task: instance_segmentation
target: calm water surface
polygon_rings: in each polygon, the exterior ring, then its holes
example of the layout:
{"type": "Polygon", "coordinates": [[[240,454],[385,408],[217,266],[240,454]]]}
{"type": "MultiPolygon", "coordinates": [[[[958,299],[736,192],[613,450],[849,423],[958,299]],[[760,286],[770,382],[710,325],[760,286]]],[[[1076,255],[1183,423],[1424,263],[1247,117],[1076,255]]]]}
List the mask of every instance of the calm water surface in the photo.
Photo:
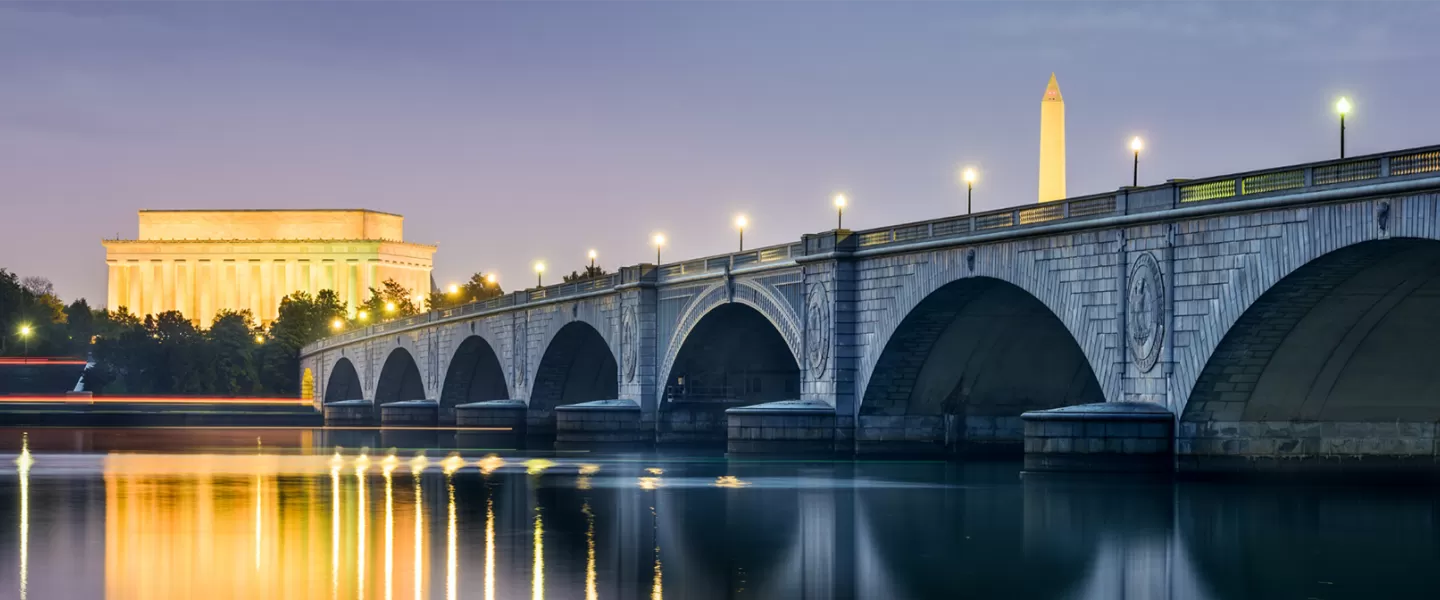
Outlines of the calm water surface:
{"type": "Polygon", "coordinates": [[[28,430],[0,430],[0,525],[0,598],[580,599],[837,598],[1440,598],[1440,498],[1426,488],[1179,483],[1101,478],[1024,478],[1013,463],[869,462],[742,460],[694,451],[640,454],[528,453],[462,445],[457,460],[431,449],[422,464],[405,444],[438,441],[393,439],[370,432],[275,430],[28,430]]]}

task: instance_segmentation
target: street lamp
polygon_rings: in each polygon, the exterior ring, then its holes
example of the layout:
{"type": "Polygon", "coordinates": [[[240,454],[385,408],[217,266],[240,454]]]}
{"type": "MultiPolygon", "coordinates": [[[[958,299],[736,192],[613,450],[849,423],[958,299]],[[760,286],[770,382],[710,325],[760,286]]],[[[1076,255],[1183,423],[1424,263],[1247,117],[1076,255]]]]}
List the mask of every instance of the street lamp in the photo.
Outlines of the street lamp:
{"type": "Polygon", "coordinates": [[[461,288],[456,284],[451,283],[448,287],[448,291],[450,295],[458,294],[461,288]]]}
{"type": "Polygon", "coordinates": [[[537,275],[537,287],[543,287],[542,279],[545,268],[545,264],[541,261],[537,261],[534,265],[534,269],[537,275]]]}
{"type": "Polygon", "coordinates": [[[396,311],[396,304],[392,301],[387,301],[384,306],[384,310],[388,313],[392,313],[396,311]]]}
{"type": "Polygon", "coordinates": [[[744,252],[744,231],[748,223],[747,217],[742,214],[735,217],[735,225],[739,231],[739,251],[744,252]]]}
{"type": "Polygon", "coordinates": [[[845,195],[841,193],[838,193],[833,196],[833,203],[837,210],[837,230],[843,229],[843,211],[847,203],[847,199],[845,195]]]}
{"type": "Polygon", "coordinates": [[[657,266],[661,264],[661,248],[666,244],[666,239],[664,235],[660,233],[656,233],[653,237],[652,242],[656,249],[656,264],[657,266]]]}
{"type": "Polygon", "coordinates": [[[334,318],[331,323],[331,329],[338,331],[343,328],[344,324],[340,318],[334,318]]]}
{"type": "Polygon", "coordinates": [[[256,344],[265,344],[265,338],[263,334],[258,334],[258,333],[254,336],[254,340],[256,344]]]}
{"type": "Polygon", "coordinates": [[[975,169],[967,167],[963,171],[962,177],[966,185],[967,191],[967,215],[973,213],[973,185],[977,177],[975,169]]]}
{"type": "Polygon", "coordinates": [[[1347,98],[1341,97],[1336,103],[1335,108],[1340,117],[1340,158],[1345,158],[1345,120],[1346,116],[1352,107],[1347,98]]]}
{"type": "Polygon", "coordinates": [[[491,286],[495,285],[497,280],[496,275],[492,273],[485,275],[485,283],[491,286]]]}
{"type": "Polygon", "coordinates": [[[360,310],[357,314],[358,320],[362,321],[366,321],[369,317],[369,313],[365,310],[360,310]]]}
{"type": "Polygon", "coordinates": [[[598,254],[596,250],[592,249],[588,253],[588,257],[590,261],[590,266],[593,272],[598,254]]]}
{"type": "Polygon", "coordinates": [[[33,333],[33,329],[28,323],[20,326],[18,333],[24,343],[24,355],[28,357],[28,342],[33,333]]]}
{"type": "Polygon", "coordinates": [[[1132,172],[1132,187],[1138,187],[1138,161],[1140,152],[1143,147],[1143,143],[1140,137],[1137,136],[1131,139],[1130,148],[1134,154],[1134,164],[1132,172]]]}

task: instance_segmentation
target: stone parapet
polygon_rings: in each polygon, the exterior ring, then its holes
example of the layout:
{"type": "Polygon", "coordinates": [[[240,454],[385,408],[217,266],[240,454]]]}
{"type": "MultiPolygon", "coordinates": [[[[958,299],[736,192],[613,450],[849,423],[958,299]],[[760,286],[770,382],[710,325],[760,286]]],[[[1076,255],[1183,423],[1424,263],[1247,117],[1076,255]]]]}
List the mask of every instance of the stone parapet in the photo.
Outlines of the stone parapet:
{"type": "Polygon", "coordinates": [[[323,404],[324,423],[328,426],[372,426],[376,424],[376,418],[374,404],[368,400],[359,399],[339,401],[323,404]]]}
{"type": "Polygon", "coordinates": [[[727,451],[733,453],[831,453],[836,451],[836,417],[834,408],[824,402],[795,400],[788,400],[727,409],[727,451]]]}
{"type": "Polygon", "coordinates": [[[632,400],[599,400],[576,404],[560,406],[555,409],[556,437],[557,444],[578,444],[621,443],[630,444],[651,442],[653,433],[645,428],[639,404],[632,400]]]}
{"type": "Polygon", "coordinates": [[[438,409],[439,403],[435,400],[408,400],[397,402],[388,403],[380,405],[380,422],[382,426],[399,426],[434,427],[437,423],[438,409]]]}
{"type": "Polygon", "coordinates": [[[1021,415],[1024,425],[1024,468],[1028,471],[1146,471],[1167,472],[1173,469],[1174,416],[1170,411],[1156,404],[1142,402],[1118,402],[1090,404],[1040,411],[1027,412],[1021,415]]]}

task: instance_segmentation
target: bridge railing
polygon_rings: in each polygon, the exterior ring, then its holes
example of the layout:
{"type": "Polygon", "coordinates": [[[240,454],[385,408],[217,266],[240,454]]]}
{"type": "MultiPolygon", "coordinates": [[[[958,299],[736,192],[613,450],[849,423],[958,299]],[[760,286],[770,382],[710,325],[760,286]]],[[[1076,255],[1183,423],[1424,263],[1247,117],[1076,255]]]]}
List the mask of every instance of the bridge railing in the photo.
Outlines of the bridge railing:
{"type": "Polygon", "coordinates": [[[455,317],[487,312],[550,299],[561,298],[613,289],[621,284],[621,273],[613,273],[605,275],[525,290],[517,291],[488,299],[436,310],[355,329],[319,340],[309,347],[316,351],[358,339],[391,331],[396,331],[434,321],[455,317]]]}
{"type": "Polygon", "coordinates": [[[689,276],[709,274],[755,265],[782,262],[801,256],[804,252],[804,243],[793,243],[763,247],[746,251],[717,255],[680,262],[660,265],[658,277],[660,281],[669,281],[689,276]]]}
{"type": "MultiPolygon", "coordinates": [[[[1122,188],[1116,192],[890,226],[854,232],[861,250],[932,240],[958,240],[1007,231],[1017,231],[1049,225],[1178,208],[1185,206],[1230,202],[1308,191],[1362,186],[1385,181],[1440,175],[1440,145],[1385,153],[1192,180],[1172,180],[1162,185],[1122,188]]],[[[320,341],[309,348],[319,350],[378,333],[410,327],[432,321],[507,308],[523,304],[613,289],[623,282],[621,273],[532,289],[345,332],[320,341]]],[[[793,260],[805,254],[804,241],[659,265],[657,278],[661,282],[793,260]]]]}
{"type": "Polygon", "coordinates": [[[1308,189],[1327,189],[1367,185],[1379,181],[1440,174],[1440,145],[1373,155],[1193,180],[1173,180],[1162,185],[1124,188],[1116,192],[898,225],[855,232],[860,249],[937,239],[962,238],[1062,222],[1071,222],[1175,208],[1203,203],[1217,203],[1252,199],[1270,195],[1291,194],[1308,189]]]}

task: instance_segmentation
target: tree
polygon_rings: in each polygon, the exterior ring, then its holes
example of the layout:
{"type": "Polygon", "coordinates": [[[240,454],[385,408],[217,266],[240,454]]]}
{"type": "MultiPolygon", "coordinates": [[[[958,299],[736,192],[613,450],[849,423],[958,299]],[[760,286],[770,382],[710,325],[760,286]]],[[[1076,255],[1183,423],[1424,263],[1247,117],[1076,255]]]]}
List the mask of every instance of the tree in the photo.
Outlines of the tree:
{"type": "Polygon", "coordinates": [[[363,308],[376,320],[387,320],[412,316],[419,313],[420,309],[411,290],[392,279],[387,279],[382,284],[382,289],[370,288],[371,297],[363,304],[363,308]]]}
{"type": "Polygon", "coordinates": [[[93,337],[97,334],[95,313],[84,298],[79,298],[64,308],[69,341],[70,353],[80,357],[88,353],[93,337]]]}
{"type": "Polygon", "coordinates": [[[44,278],[28,278],[23,282],[13,273],[0,268],[0,355],[18,355],[28,351],[31,356],[50,356],[66,354],[69,349],[69,337],[64,325],[66,317],[63,303],[49,291],[54,289],[44,278]],[[23,338],[20,332],[22,326],[29,328],[23,338]]]}
{"type": "Polygon", "coordinates": [[[432,292],[429,297],[427,305],[432,310],[447,308],[473,302],[483,301],[505,294],[498,281],[494,282],[488,281],[490,275],[480,272],[472,275],[468,281],[460,286],[458,291],[454,294],[437,292],[432,292]]]}
{"type": "Polygon", "coordinates": [[[235,312],[222,309],[217,315],[206,335],[213,352],[214,392],[223,395],[234,395],[249,394],[261,391],[255,358],[256,346],[250,325],[254,318],[249,311],[235,312]]]}
{"type": "Polygon", "coordinates": [[[277,318],[270,326],[270,340],[259,349],[258,374],[262,389],[268,393],[291,394],[298,392],[299,350],[305,346],[333,333],[332,322],[336,319],[345,319],[347,307],[332,290],[322,290],[313,297],[303,291],[294,293],[282,299],[277,318]]]}
{"type": "Polygon", "coordinates": [[[583,271],[574,271],[570,274],[562,277],[563,282],[567,283],[603,276],[608,274],[603,268],[595,265],[586,265],[583,271]]]}

